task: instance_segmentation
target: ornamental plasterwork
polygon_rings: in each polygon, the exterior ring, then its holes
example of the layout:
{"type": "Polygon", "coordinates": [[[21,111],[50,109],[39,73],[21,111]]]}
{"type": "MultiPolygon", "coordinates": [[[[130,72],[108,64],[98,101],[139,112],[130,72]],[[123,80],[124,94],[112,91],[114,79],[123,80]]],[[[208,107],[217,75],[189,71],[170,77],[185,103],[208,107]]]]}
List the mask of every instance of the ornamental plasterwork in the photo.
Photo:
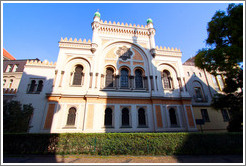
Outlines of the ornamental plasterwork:
{"type": "Polygon", "coordinates": [[[125,61],[125,60],[130,59],[132,58],[130,57],[134,54],[133,53],[130,49],[131,48],[128,48],[125,46],[121,47],[119,47],[117,51],[116,52],[116,53],[119,57],[120,58],[125,61]]]}

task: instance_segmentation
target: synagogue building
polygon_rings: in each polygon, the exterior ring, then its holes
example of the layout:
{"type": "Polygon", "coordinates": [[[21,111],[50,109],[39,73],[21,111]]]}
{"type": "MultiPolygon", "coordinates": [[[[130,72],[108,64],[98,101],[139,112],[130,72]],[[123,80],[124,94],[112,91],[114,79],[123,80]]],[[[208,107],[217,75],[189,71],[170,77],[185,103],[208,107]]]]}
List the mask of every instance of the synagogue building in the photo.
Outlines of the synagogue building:
{"type": "Polygon", "coordinates": [[[220,93],[220,89],[223,84],[222,75],[221,80],[215,78],[205,71],[197,69],[194,65],[192,58],[182,65],[181,61],[182,53],[179,49],[160,46],[156,46],[154,25],[151,19],[148,19],[146,25],[138,25],[125,23],[108,22],[100,19],[100,12],[95,12],[94,19],[91,24],[93,32],[92,39],[88,40],[75,39],[64,37],[59,42],[59,52],[56,63],[49,62],[46,60],[42,62],[38,60],[27,60],[22,75],[17,92],[15,94],[14,100],[18,100],[23,104],[33,103],[34,111],[30,124],[30,133],[69,133],[125,132],[188,132],[200,130],[200,126],[196,125],[196,119],[204,119],[203,130],[209,130],[225,131],[228,124],[229,117],[226,110],[216,111],[210,106],[212,98],[216,93],[220,93]]]}

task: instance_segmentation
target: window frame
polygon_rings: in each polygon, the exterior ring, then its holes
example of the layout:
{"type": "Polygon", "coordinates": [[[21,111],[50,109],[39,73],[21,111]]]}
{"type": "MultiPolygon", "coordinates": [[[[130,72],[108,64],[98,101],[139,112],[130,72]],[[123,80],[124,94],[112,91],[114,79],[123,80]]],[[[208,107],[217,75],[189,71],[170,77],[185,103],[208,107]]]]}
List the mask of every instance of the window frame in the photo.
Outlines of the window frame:
{"type": "Polygon", "coordinates": [[[114,79],[115,75],[115,70],[111,67],[107,67],[106,69],[105,76],[105,80],[104,81],[106,90],[107,89],[114,89],[115,87],[115,77],[114,79]],[[108,80],[108,76],[107,71],[110,70],[112,71],[112,82],[109,84],[112,84],[112,86],[108,86],[107,83],[108,80]]]}
{"type": "Polygon", "coordinates": [[[25,93],[30,94],[39,94],[44,90],[44,86],[45,80],[44,78],[30,78],[29,84],[27,86],[27,92],[25,93]],[[38,91],[38,86],[40,81],[44,82],[42,83],[42,87],[40,91],[38,91]],[[30,91],[32,84],[33,81],[35,81],[34,88],[33,86],[33,91],[30,91]]]}
{"type": "Polygon", "coordinates": [[[216,91],[220,91],[219,83],[218,82],[216,76],[212,75],[212,80],[216,91]]]}
{"type": "Polygon", "coordinates": [[[5,87],[7,80],[5,79],[3,79],[3,87],[5,87]]]}
{"type": "Polygon", "coordinates": [[[12,70],[12,72],[17,72],[17,70],[19,66],[18,64],[15,64],[12,70]]]}
{"type": "Polygon", "coordinates": [[[162,71],[162,79],[163,89],[166,90],[172,90],[174,88],[172,84],[173,84],[173,82],[170,71],[169,71],[165,69],[165,70],[162,71]],[[165,86],[168,84],[168,87],[165,86]]]}
{"type": "Polygon", "coordinates": [[[66,127],[75,127],[76,125],[76,123],[77,119],[76,121],[77,115],[77,111],[76,107],[74,107],[73,106],[69,108],[67,112],[67,116],[66,127]],[[69,118],[70,110],[73,108],[74,108],[75,112],[74,115],[73,119],[74,123],[75,124],[68,124],[68,121],[70,117],[71,118],[70,116],[69,118]]]}
{"type": "Polygon", "coordinates": [[[143,79],[144,75],[143,77],[143,71],[141,69],[137,68],[134,72],[135,76],[134,79],[135,89],[141,89],[139,90],[144,89],[144,83],[143,79]],[[137,87],[137,81],[141,81],[141,86],[142,85],[141,87],[137,87]],[[136,71],[137,73],[139,70],[140,75],[137,75],[139,76],[139,80],[137,80],[137,76],[136,71]],[[141,76],[141,80],[140,79],[141,76]]]}
{"type": "Polygon", "coordinates": [[[147,110],[145,108],[141,107],[137,109],[137,120],[138,124],[137,128],[148,128],[148,123],[147,114],[147,110]],[[139,119],[139,111],[142,109],[144,112],[144,116],[145,122],[144,126],[143,124],[140,124],[139,119]]]}
{"type": "Polygon", "coordinates": [[[179,127],[180,125],[179,124],[179,120],[177,110],[174,108],[172,107],[168,109],[169,119],[171,129],[172,128],[179,127]],[[176,124],[172,124],[171,116],[170,111],[170,110],[174,110],[175,116],[176,124]]]}
{"type": "Polygon", "coordinates": [[[75,65],[74,70],[72,73],[73,77],[72,75],[72,81],[71,86],[78,87],[83,86],[84,72],[83,73],[84,69],[84,66],[83,66],[79,64],[77,65],[75,65]],[[78,68],[81,67],[82,68],[81,73],[75,73],[77,72],[76,69],[78,68]],[[79,79],[80,80],[80,84],[76,84],[73,82],[78,81],[74,79],[79,79]],[[81,76],[78,75],[81,74],[81,76]],[[77,78],[78,77],[80,78],[77,78]]]}
{"type": "Polygon", "coordinates": [[[13,70],[13,66],[15,65],[11,64],[8,64],[6,69],[5,72],[12,72],[13,70]]]}
{"type": "Polygon", "coordinates": [[[127,107],[123,107],[121,110],[121,127],[119,128],[132,128],[132,127],[131,124],[132,126],[131,119],[131,112],[129,108],[127,107]],[[127,125],[123,125],[123,110],[126,109],[128,110],[128,118],[129,124],[127,125]]]}
{"type": "Polygon", "coordinates": [[[110,107],[106,107],[106,109],[104,111],[104,125],[103,123],[104,128],[114,128],[114,110],[110,107]],[[105,124],[106,122],[106,110],[109,109],[112,111],[111,114],[112,118],[111,116],[111,125],[107,125],[105,124]]]}
{"type": "MultiPolygon", "coordinates": [[[[120,73],[120,89],[129,89],[130,87],[130,81],[129,76],[130,70],[129,69],[124,67],[125,68],[121,68],[120,73]],[[122,80],[122,71],[127,71],[127,75],[124,76],[127,77],[123,79],[127,80],[127,86],[122,86],[122,82],[125,80],[122,80]]],[[[125,82],[124,84],[126,84],[125,82]]]]}
{"type": "Polygon", "coordinates": [[[195,97],[197,102],[198,101],[203,101],[204,99],[204,95],[201,87],[195,86],[197,87],[194,87],[195,97]],[[198,94],[196,90],[195,89],[199,89],[200,95],[201,93],[201,98],[198,98],[197,94],[198,94]]]}
{"type": "Polygon", "coordinates": [[[44,82],[43,80],[39,80],[37,86],[36,92],[38,93],[42,92],[43,88],[44,84],[43,86],[44,82]],[[41,81],[43,83],[40,84],[41,81]],[[40,87],[41,84],[41,88],[40,87]],[[39,88],[40,88],[40,89],[39,90],[39,88]]]}
{"type": "Polygon", "coordinates": [[[201,109],[201,112],[202,118],[204,121],[205,122],[210,122],[209,113],[208,115],[208,110],[206,109],[201,109]]]}
{"type": "Polygon", "coordinates": [[[229,122],[230,121],[230,117],[228,111],[225,109],[221,109],[221,112],[223,119],[224,122],[229,122]]]}

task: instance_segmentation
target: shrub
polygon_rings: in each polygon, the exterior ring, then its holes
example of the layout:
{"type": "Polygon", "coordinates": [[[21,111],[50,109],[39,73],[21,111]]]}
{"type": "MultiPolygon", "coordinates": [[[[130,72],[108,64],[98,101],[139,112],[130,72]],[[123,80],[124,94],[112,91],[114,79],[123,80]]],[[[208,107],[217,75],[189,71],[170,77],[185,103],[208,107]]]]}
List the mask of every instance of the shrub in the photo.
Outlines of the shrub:
{"type": "Polygon", "coordinates": [[[243,137],[242,133],[114,133],[92,134],[75,133],[73,134],[3,134],[3,152],[6,154],[81,154],[117,155],[182,155],[191,154],[195,155],[218,154],[242,154],[243,150],[243,137]]]}
{"type": "Polygon", "coordinates": [[[8,102],[4,101],[3,104],[3,132],[8,133],[24,132],[28,132],[29,128],[30,128],[29,123],[30,120],[34,109],[31,104],[27,105],[27,104],[22,105],[19,101],[12,101],[8,102]]]}

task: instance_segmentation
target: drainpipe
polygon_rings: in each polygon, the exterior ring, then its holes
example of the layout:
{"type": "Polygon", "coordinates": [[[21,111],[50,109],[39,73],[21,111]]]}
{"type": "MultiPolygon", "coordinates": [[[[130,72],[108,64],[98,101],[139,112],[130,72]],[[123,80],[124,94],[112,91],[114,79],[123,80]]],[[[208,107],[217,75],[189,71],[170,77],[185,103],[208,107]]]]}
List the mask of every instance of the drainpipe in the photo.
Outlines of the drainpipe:
{"type": "Polygon", "coordinates": [[[150,95],[152,109],[153,125],[155,126],[153,126],[154,132],[156,132],[155,123],[154,110],[153,102],[152,95],[152,88],[150,83],[150,91],[151,97],[150,95]]]}
{"type": "Polygon", "coordinates": [[[87,99],[86,95],[87,95],[88,91],[87,92],[85,96],[85,105],[84,114],[83,127],[83,133],[85,130],[85,125],[86,113],[87,103],[87,99]]]}

